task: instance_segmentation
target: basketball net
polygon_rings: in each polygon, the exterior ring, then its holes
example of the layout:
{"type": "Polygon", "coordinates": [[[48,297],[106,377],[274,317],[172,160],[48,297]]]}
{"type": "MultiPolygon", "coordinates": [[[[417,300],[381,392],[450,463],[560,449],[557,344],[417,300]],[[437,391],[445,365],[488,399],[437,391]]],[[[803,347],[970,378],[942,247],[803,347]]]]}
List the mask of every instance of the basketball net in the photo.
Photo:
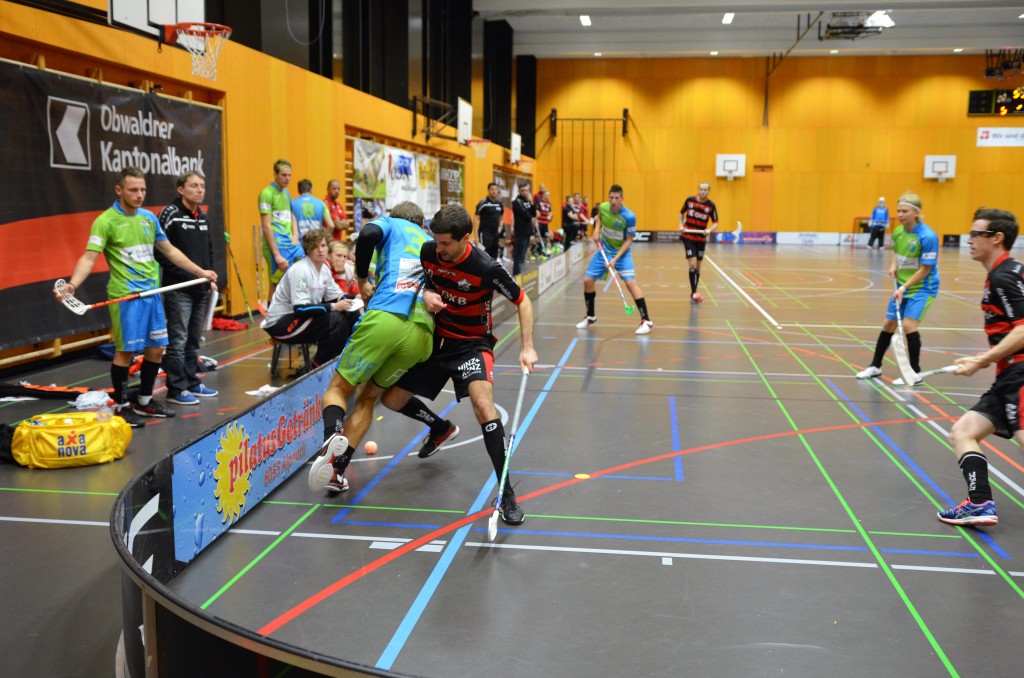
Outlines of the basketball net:
{"type": "Polygon", "coordinates": [[[491,143],[490,140],[471,138],[466,142],[474,151],[477,158],[486,158],[488,149],[491,143]]]}
{"type": "Polygon", "coordinates": [[[216,70],[218,56],[223,46],[229,39],[231,35],[231,29],[224,25],[209,23],[195,23],[188,22],[175,25],[172,30],[176,36],[175,42],[190,53],[192,57],[192,73],[209,80],[216,80],[216,70]]]}

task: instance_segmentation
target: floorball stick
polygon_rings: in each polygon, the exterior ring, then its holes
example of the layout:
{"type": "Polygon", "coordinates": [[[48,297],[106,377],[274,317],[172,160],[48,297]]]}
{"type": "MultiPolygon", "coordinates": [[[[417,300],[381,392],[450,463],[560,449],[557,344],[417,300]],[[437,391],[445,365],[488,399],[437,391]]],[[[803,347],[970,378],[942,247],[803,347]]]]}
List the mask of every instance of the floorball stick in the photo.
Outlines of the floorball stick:
{"type": "Polygon", "coordinates": [[[493,541],[497,533],[497,522],[510,459],[513,453],[513,447],[518,431],[522,406],[529,372],[523,369],[513,420],[512,431],[506,450],[502,472],[498,487],[498,497],[495,503],[495,507],[488,521],[487,533],[489,541],[493,541]]]}
{"type": "Polygon", "coordinates": [[[263,267],[263,257],[261,249],[261,245],[262,239],[259,225],[253,225],[255,257],[257,297],[257,306],[260,313],[266,317],[266,307],[262,289],[263,267]]]}
{"type": "Polygon", "coordinates": [[[70,285],[63,279],[56,280],[54,284],[54,292],[66,308],[79,315],[83,315],[90,310],[131,300],[153,296],[160,293],[209,282],[207,278],[198,278],[193,280],[128,295],[117,298],[91,304],[86,304],[75,298],[68,288],[70,285]]]}
{"type": "Polygon", "coordinates": [[[231,258],[246,309],[250,324],[254,324],[253,315],[247,297],[243,282],[237,265],[237,260],[231,247],[230,238],[230,234],[225,231],[224,236],[225,241],[228,252],[231,258]]]}
{"type": "MultiPolygon", "coordinates": [[[[928,377],[938,374],[947,374],[956,372],[960,367],[960,365],[954,364],[924,371],[918,374],[919,379],[923,380],[928,377]]],[[[903,378],[898,378],[893,381],[893,385],[905,385],[903,378]]]]}
{"type": "Polygon", "coordinates": [[[634,312],[634,306],[628,304],[618,278],[616,272],[610,264],[602,244],[598,242],[597,246],[617,288],[623,303],[627,315],[632,315],[634,312]]]}
{"type": "MultiPolygon", "coordinates": [[[[919,377],[910,365],[900,310],[900,302],[894,298],[893,300],[895,309],[898,331],[893,337],[892,342],[897,365],[902,380],[905,385],[914,385],[919,381],[919,377]]],[[[893,279],[894,293],[898,288],[898,283],[894,275],[893,279]]]]}

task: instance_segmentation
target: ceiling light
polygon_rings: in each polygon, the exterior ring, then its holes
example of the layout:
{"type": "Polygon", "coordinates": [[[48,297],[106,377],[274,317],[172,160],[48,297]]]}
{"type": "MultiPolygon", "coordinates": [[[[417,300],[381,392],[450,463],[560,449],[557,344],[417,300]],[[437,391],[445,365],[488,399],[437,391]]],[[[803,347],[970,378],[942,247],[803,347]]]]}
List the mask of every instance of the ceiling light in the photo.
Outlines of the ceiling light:
{"type": "Polygon", "coordinates": [[[839,50],[837,49],[832,49],[831,51],[830,49],[830,54],[832,54],[834,55],[839,53],[839,50]]]}
{"type": "Polygon", "coordinates": [[[965,50],[962,48],[954,48],[953,52],[956,53],[961,53],[965,50]]]}
{"type": "Polygon", "coordinates": [[[710,54],[712,56],[718,56],[720,52],[716,51],[711,51],[710,54]]]}
{"type": "Polygon", "coordinates": [[[889,17],[886,10],[879,10],[875,12],[865,20],[864,25],[866,27],[891,28],[895,25],[891,17],[889,17]]]}
{"type": "Polygon", "coordinates": [[[580,15],[579,19],[581,23],[584,27],[590,27],[592,22],[589,15],[580,15]]]}
{"type": "Polygon", "coordinates": [[[594,52],[594,56],[596,57],[600,57],[602,56],[602,52],[594,52]]]}
{"type": "Polygon", "coordinates": [[[723,15],[722,23],[728,25],[732,23],[736,13],[728,12],[723,15]]]}

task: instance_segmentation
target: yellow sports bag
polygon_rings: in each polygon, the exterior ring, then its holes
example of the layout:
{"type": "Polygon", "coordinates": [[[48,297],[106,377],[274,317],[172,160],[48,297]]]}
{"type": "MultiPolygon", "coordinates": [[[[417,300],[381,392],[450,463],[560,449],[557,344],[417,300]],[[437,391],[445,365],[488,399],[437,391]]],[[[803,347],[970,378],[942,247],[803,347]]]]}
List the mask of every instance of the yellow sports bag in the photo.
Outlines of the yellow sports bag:
{"type": "Polygon", "coordinates": [[[15,430],[12,443],[12,456],[17,463],[33,468],[62,468],[105,463],[122,458],[132,438],[132,428],[120,417],[91,412],[38,415],[19,424],[15,430]]]}

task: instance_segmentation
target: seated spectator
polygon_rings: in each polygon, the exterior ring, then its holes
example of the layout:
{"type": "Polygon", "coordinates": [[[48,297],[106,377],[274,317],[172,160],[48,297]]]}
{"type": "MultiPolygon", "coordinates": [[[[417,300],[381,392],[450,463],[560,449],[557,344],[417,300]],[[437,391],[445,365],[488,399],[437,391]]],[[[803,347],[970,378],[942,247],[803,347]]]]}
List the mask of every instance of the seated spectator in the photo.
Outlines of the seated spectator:
{"type": "Polygon", "coordinates": [[[317,343],[317,352],[313,359],[314,366],[322,365],[339,356],[357,318],[361,300],[345,299],[333,277],[331,267],[326,264],[329,234],[326,230],[316,229],[303,234],[301,243],[306,256],[288,268],[276,289],[261,327],[273,338],[284,343],[317,343]]]}
{"type": "Polygon", "coordinates": [[[333,240],[328,244],[328,259],[331,265],[333,278],[345,296],[354,297],[360,295],[358,281],[355,275],[355,254],[354,249],[344,242],[333,240]]]}

